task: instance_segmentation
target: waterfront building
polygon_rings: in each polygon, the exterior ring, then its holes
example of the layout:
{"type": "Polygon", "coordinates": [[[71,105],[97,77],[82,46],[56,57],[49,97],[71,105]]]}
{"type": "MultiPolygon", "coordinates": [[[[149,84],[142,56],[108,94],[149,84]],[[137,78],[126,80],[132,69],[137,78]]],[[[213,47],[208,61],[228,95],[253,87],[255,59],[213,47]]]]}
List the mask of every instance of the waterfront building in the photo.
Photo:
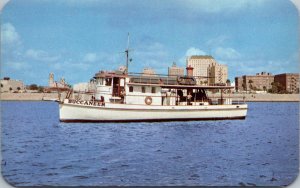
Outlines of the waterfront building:
{"type": "Polygon", "coordinates": [[[0,80],[1,87],[0,91],[3,92],[20,92],[24,91],[25,87],[24,88],[24,84],[23,82],[19,80],[15,80],[11,79],[8,77],[4,77],[4,78],[0,80]]]}
{"type": "Polygon", "coordinates": [[[250,76],[244,75],[243,78],[243,83],[246,91],[256,90],[259,91],[266,91],[272,88],[272,84],[274,81],[274,77],[271,73],[261,72],[262,73],[258,73],[255,75],[250,76]]]}
{"type": "Polygon", "coordinates": [[[44,88],[44,92],[57,92],[58,90],[61,91],[67,91],[71,88],[70,87],[67,83],[63,77],[61,78],[59,82],[55,81],[54,79],[54,75],[55,74],[51,73],[49,75],[48,83],[48,87],[46,87],[44,88]]]}
{"type": "Polygon", "coordinates": [[[265,91],[265,92],[272,88],[272,84],[274,81],[274,76],[270,73],[264,72],[260,72],[262,73],[258,73],[255,75],[244,75],[241,77],[236,77],[235,80],[235,85],[236,91],[265,91]]]}
{"type": "Polygon", "coordinates": [[[53,87],[58,88],[69,88],[68,85],[63,77],[61,78],[59,82],[58,82],[54,80],[54,75],[55,74],[51,73],[49,75],[48,85],[51,89],[52,87],[55,88],[53,87]]]}
{"type": "Polygon", "coordinates": [[[236,92],[239,92],[244,90],[243,83],[243,77],[235,77],[235,88],[236,92]]]}
{"type": "Polygon", "coordinates": [[[49,74],[48,86],[50,87],[54,87],[55,83],[54,78],[54,74],[52,73],[49,74]]]}
{"type": "Polygon", "coordinates": [[[149,68],[144,68],[143,71],[142,75],[145,76],[157,76],[154,74],[156,74],[154,70],[153,69],[148,67],[149,68]]]}
{"type": "Polygon", "coordinates": [[[73,90],[76,92],[88,92],[89,88],[89,83],[81,82],[83,83],[78,83],[73,85],[73,90]]]}
{"type": "Polygon", "coordinates": [[[279,74],[274,76],[274,83],[276,83],[278,88],[278,92],[298,93],[299,93],[299,74],[297,73],[282,73],[284,74],[279,74]]]}
{"type": "Polygon", "coordinates": [[[168,76],[184,76],[184,68],[180,67],[177,67],[175,62],[172,63],[174,64],[170,67],[168,67],[168,76]]]}
{"type": "Polygon", "coordinates": [[[191,56],[187,57],[186,63],[186,67],[193,67],[193,75],[196,79],[197,85],[200,85],[206,83],[207,85],[208,81],[208,68],[210,64],[215,63],[216,63],[215,59],[211,56],[207,55],[193,55],[195,56],[191,56]]]}
{"type": "Polygon", "coordinates": [[[210,85],[221,84],[225,84],[228,78],[228,70],[227,65],[223,65],[218,63],[217,62],[212,56],[206,55],[198,55],[196,56],[191,56],[187,58],[187,67],[190,67],[189,66],[194,68],[193,72],[193,76],[196,78],[197,84],[198,85],[210,85]]]}
{"type": "Polygon", "coordinates": [[[228,70],[227,65],[224,65],[213,62],[213,63],[208,66],[208,83],[209,85],[224,84],[227,82],[228,76],[228,70]]]}
{"type": "Polygon", "coordinates": [[[78,83],[73,85],[73,90],[76,92],[90,92],[94,93],[96,90],[96,84],[97,84],[95,79],[91,79],[90,82],[84,82],[78,83]]]}

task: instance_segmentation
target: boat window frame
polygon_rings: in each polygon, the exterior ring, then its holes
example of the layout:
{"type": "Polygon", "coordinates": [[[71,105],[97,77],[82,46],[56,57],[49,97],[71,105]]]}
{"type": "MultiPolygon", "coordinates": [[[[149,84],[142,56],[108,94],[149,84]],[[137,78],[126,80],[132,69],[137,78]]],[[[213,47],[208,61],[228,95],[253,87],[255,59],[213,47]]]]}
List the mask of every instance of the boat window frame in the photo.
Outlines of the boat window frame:
{"type": "Polygon", "coordinates": [[[151,89],[151,93],[156,93],[156,87],[152,87],[151,89]]]}
{"type": "Polygon", "coordinates": [[[105,78],[105,86],[112,86],[112,78],[105,78]]]}
{"type": "Polygon", "coordinates": [[[144,93],[146,93],[146,87],[144,86],[141,87],[141,92],[144,93]]]}
{"type": "Polygon", "coordinates": [[[102,78],[98,78],[97,81],[97,85],[99,85],[103,86],[104,84],[104,79],[102,78]]]}
{"type": "Polygon", "coordinates": [[[129,86],[129,92],[133,92],[134,91],[134,87],[133,86],[129,86]]]}

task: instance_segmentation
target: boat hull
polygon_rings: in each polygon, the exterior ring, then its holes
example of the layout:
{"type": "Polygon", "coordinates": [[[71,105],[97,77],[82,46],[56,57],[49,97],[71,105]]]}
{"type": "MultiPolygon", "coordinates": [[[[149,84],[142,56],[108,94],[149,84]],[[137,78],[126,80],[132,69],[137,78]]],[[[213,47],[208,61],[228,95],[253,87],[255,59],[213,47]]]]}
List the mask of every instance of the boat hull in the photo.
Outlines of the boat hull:
{"type": "Polygon", "coordinates": [[[151,106],[137,105],[115,104],[108,104],[104,106],[91,106],[87,105],[64,103],[59,104],[60,118],[60,122],[146,122],[169,121],[176,121],[199,120],[214,120],[237,119],[245,119],[247,112],[247,104],[229,105],[219,105],[197,106],[151,106]]]}

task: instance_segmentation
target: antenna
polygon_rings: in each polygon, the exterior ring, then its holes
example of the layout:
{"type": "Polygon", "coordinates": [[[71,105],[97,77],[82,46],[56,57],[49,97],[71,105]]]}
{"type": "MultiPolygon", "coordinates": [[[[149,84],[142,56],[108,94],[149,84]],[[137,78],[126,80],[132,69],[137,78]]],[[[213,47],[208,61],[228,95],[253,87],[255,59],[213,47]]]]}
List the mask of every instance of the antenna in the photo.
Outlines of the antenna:
{"type": "Polygon", "coordinates": [[[128,31],[128,36],[127,45],[127,49],[129,49],[129,40],[130,42],[129,37],[129,33],[128,31]]]}
{"type": "Polygon", "coordinates": [[[129,49],[129,45],[130,41],[129,38],[130,40],[129,35],[129,31],[128,33],[127,48],[125,51],[126,55],[126,67],[125,74],[128,74],[128,68],[129,64],[128,66],[130,60],[131,62],[132,60],[133,59],[129,59],[129,51],[133,51],[129,49]]]}

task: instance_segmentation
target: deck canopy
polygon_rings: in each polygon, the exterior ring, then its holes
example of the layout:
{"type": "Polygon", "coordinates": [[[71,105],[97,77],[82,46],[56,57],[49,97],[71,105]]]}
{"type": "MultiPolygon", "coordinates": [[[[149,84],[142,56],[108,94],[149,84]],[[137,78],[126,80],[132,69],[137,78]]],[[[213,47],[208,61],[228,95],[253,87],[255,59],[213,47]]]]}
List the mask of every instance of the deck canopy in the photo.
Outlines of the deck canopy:
{"type": "Polygon", "coordinates": [[[165,77],[159,76],[129,76],[130,78],[130,83],[137,83],[150,84],[154,84],[173,85],[196,85],[196,80],[194,77],[184,76],[173,76],[169,77],[163,76],[165,77]]]}
{"type": "Polygon", "coordinates": [[[169,77],[163,76],[165,77],[157,76],[129,76],[130,78],[130,82],[126,84],[130,85],[151,86],[159,86],[163,88],[168,88],[173,89],[171,88],[178,89],[233,89],[234,87],[235,86],[218,85],[196,85],[196,82],[194,77],[183,76],[173,77],[169,77]]]}
{"type": "Polygon", "coordinates": [[[106,78],[119,77],[123,77],[121,78],[127,77],[127,75],[120,71],[98,71],[100,72],[96,73],[94,77],[95,79],[100,78],[106,78]]]}
{"type": "Polygon", "coordinates": [[[128,85],[145,86],[159,86],[163,88],[176,89],[232,89],[235,87],[233,86],[219,86],[203,85],[175,85],[159,84],[152,84],[136,83],[127,83],[128,85]]]}
{"type": "Polygon", "coordinates": [[[129,83],[126,84],[130,85],[151,86],[159,86],[163,88],[178,89],[232,89],[235,87],[233,86],[227,86],[226,84],[222,85],[196,85],[196,81],[194,77],[188,76],[172,76],[150,75],[135,75],[137,74],[127,75],[123,73],[125,72],[117,71],[98,71],[100,72],[96,73],[94,77],[95,79],[100,78],[111,78],[115,77],[124,78],[126,77],[129,78],[129,83]]]}

